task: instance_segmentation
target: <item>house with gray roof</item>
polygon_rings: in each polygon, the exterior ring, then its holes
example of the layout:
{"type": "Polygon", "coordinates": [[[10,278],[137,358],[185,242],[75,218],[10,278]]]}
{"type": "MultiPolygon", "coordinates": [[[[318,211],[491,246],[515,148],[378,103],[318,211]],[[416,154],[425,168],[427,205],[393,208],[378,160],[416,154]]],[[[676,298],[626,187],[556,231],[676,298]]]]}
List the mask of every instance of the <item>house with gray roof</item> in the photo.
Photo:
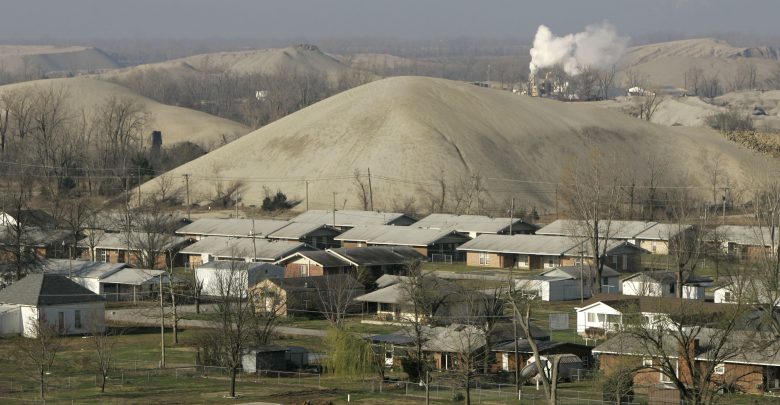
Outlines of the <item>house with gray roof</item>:
{"type": "Polygon", "coordinates": [[[235,238],[208,236],[182,249],[179,254],[183,256],[187,266],[193,268],[214,260],[241,260],[249,262],[263,262],[274,263],[296,252],[314,249],[301,242],[291,242],[258,238],[235,238]]]}
{"type": "Polygon", "coordinates": [[[292,222],[299,222],[319,224],[326,224],[339,229],[345,230],[359,226],[383,225],[404,226],[410,226],[417,220],[405,214],[399,213],[372,211],[350,210],[336,210],[334,216],[334,211],[330,210],[309,210],[291,219],[292,222]]]}
{"type": "MultiPolygon", "coordinates": [[[[692,383],[691,377],[684,364],[690,363],[705,370],[713,370],[710,380],[714,388],[721,387],[741,393],[763,395],[780,390],[780,343],[773,334],[738,331],[731,331],[727,337],[723,337],[723,332],[713,328],[701,328],[689,342],[681,344],[680,339],[670,335],[662,336],[659,341],[660,349],[654,346],[652,351],[648,350],[649,345],[644,343],[635,336],[627,333],[620,333],[593,348],[593,355],[597,356],[601,371],[606,376],[613,374],[621,364],[632,363],[639,365],[632,373],[634,391],[641,392],[670,380],[664,373],[668,371],[668,367],[662,367],[663,362],[671,362],[677,375],[683,382],[692,383]]],[[[756,402],[766,402],[765,397],[756,397],[756,402]]]]}
{"type": "Polygon", "coordinates": [[[329,225],[312,223],[296,222],[289,222],[287,225],[267,235],[267,238],[273,240],[279,240],[304,243],[316,249],[324,249],[338,247],[340,244],[333,239],[343,232],[342,231],[329,225]]]}
{"type": "MultiPolygon", "coordinates": [[[[502,268],[511,268],[529,270],[551,269],[561,266],[573,266],[582,261],[587,264],[593,263],[594,256],[589,245],[582,240],[565,236],[531,235],[497,235],[483,234],[472,240],[461,245],[458,250],[465,252],[467,265],[477,267],[502,268]]],[[[645,251],[625,241],[606,241],[606,258],[607,263],[613,262],[610,267],[624,271],[637,271],[641,265],[640,254],[645,251]]]]}
{"type": "Polygon", "coordinates": [[[619,292],[619,273],[606,265],[599,280],[597,270],[587,265],[577,266],[560,266],[544,272],[537,276],[532,277],[515,279],[516,288],[527,293],[532,293],[544,301],[564,301],[590,298],[597,282],[600,283],[603,291],[619,292]]]}
{"type": "Polygon", "coordinates": [[[105,309],[104,299],[86,288],[72,281],[62,274],[31,274],[0,291],[0,334],[8,335],[17,334],[27,337],[36,337],[40,321],[60,334],[82,334],[94,331],[102,332],[105,327],[104,315],[105,309]]]}
{"type": "Polygon", "coordinates": [[[299,251],[280,260],[277,264],[284,267],[284,278],[321,276],[337,274],[343,274],[354,268],[351,262],[329,251],[299,251]]]}
{"type": "Polygon", "coordinates": [[[777,249],[780,242],[780,228],[775,228],[774,230],[770,227],[727,225],[721,225],[716,227],[710,238],[711,242],[719,244],[722,251],[730,256],[740,259],[762,259],[766,253],[777,249]]]}
{"type": "Polygon", "coordinates": [[[427,229],[412,227],[378,225],[374,226],[355,227],[336,237],[335,240],[341,242],[343,248],[351,248],[367,246],[406,246],[411,247],[427,257],[432,258],[433,256],[448,257],[453,260],[457,261],[460,255],[456,248],[469,240],[469,237],[452,229],[427,229]]]}
{"type": "Polygon", "coordinates": [[[223,283],[227,281],[237,281],[240,285],[231,292],[240,291],[243,297],[250,287],[265,279],[274,278],[283,278],[284,274],[284,269],[271,263],[238,261],[232,260],[217,260],[206,263],[195,268],[195,277],[202,287],[202,291],[203,295],[218,296],[222,295],[223,283]]]}
{"type": "Polygon", "coordinates": [[[459,215],[451,214],[435,213],[429,215],[412,225],[413,227],[429,229],[452,229],[460,233],[466,234],[471,238],[484,234],[533,234],[539,227],[533,224],[527,223],[521,218],[496,218],[479,215],[459,215]]]}
{"type": "Polygon", "coordinates": [[[634,274],[625,278],[621,282],[621,289],[623,294],[628,295],[663,297],[675,297],[677,293],[677,288],[682,288],[682,297],[688,299],[694,299],[705,300],[705,288],[713,283],[711,278],[697,277],[689,277],[685,273],[682,287],[678,285],[677,273],[672,271],[666,271],[659,270],[655,271],[646,271],[634,274]]]}
{"type": "MultiPolygon", "coordinates": [[[[58,259],[48,259],[40,263],[40,270],[47,274],[58,274],[66,276],[73,281],[110,301],[136,301],[152,297],[159,289],[160,277],[165,285],[169,284],[169,272],[162,270],[131,268],[127,263],[108,263],[80,260],[58,259]]],[[[183,284],[184,280],[174,277],[173,282],[177,284],[183,284]]]]}
{"type": "Polygon", "coordinates": [[[257,238],[264,238],[276,231],[288,225],[288,221],[281,220],[230,218],[226,219],[220,218],[202,218],[196,220],[190,224],[176,230],[176,234],[196,241],[206,237],[213,236],[239,238],[250,238],[253,236],[257,238]]]}
{"type": "Polygon", "coordinates": [[[82,250],[81,259],[88,260],[94,257],[98,261],[108,263],[127,263],[131,265],[143,267],[142,263],[155,257],[154,269],[166,269],[171,263],[175,266],[183,264],[178,259],[178,251],[191,242],[186,238],[169,234],[134,231],[129,233],[124,232],[112,233],[97,231],[94,235],[81,239],[76,246],[82,250]]]}

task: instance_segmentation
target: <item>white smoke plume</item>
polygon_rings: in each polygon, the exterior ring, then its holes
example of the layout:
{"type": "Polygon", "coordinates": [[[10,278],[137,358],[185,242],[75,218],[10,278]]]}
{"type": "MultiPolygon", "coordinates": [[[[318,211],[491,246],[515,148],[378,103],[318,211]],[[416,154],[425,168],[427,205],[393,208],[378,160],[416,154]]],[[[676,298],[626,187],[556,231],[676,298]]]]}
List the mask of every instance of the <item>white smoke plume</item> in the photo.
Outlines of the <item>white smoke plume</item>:
{"type": "Polygon", "coordinates": [[[530,51],[531,58],[530,69],[533,74],[540,68],[551,67],[558,64],[562,65],[566,73],[573,76],[579,74],[582,68],[586,66],[601,68],[613,65],[620,59],[628,44],[629,38],[619,36],[613,26],[607,23],[588,26],[584,32],[557,37],[545,25],[540,25],[534,38],[533,47],[530,51]]]}

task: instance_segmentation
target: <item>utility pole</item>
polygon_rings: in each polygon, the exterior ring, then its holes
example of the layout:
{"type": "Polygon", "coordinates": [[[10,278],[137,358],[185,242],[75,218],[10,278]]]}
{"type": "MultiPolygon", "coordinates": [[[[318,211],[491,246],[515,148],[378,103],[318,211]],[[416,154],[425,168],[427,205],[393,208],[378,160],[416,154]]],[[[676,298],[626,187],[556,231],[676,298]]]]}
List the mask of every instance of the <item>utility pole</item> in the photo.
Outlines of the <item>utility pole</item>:
{"type": "Polygon", "coordinates": [[[235,199],[235,218],[238,218],[238,203],[240,195],[236,190],[235,199]]]}
{"type": "Polygon", "coordinates": [[[255,227],[255,220],[256,219],[252,218],[252,229],[251,233],[253,246],[253,255],[252,262],[256,262],[255,261],[257,257],[256,247],[256,243],[255,234],[256,236],[255,227]]]}
{"type": "Polygon", "coordinates": [[[142,167],[138,166],[138,207],[141,207],[141,191],[140,187],[141,183],[141,168],[142,167]]]}
{"type": "Polygon", "coordinates": [[[308,212],[309,208],[309,181],[307,180],[305,180],[305,186],[306,204],[306,209],[308,212]]]}
{"type": "Polygon", "coordinates": [[[558,185],[556,182],[555,189],[555,212],[556,220],[559,219],[558,204],[558,185]]]}
{"type": "Polygon", "coordinates": [[[513,219],[514,209],[514,197],[511,198],[510,207],[510,213],[509,231],[509,235],[513,235],[513,223],[514,217],[513,219]]]}
{"type": "Polygon", "coordinates": [[[726,212],[727,198],[727,194],[730,189],[731,188],[727,185],[726,187],[721,187],[722,192],[723,190],[722,201],[722,223],[725,224],[726,220],[726,212]]]}
{"type": "Polygon", "coordinates": [[[370,168],[368,168],[368,180],[369,190],[370,206],[370,210],[373,211],[374,210],[373,201],[373,194],[371,177],[370,168]]]}
{"type": "Polygon", "coordinates": [[[584,273],[583,269],[584,261],[584,251],[582,247],[582,245],[579,252],[580,254],[580,284],[581,289],[580,294],[580,299],[581,303],[584,302],[584,273]]]}
{"type": "Polygon", "coordinates": [[[162,274],[158,275],[159,283],[160,307],[161,322],[160,326],[161,336],[161,357],[160,368],[165,368],[165,351],[164,328],[165,323],[164,314],[163,291],[162,274]]]}
{"type": "Polygon", "coordinates": [[[190,197],[189,184],[189,180],[190,174],[185,173],[183,176],[184,176],[185,180],[186,196],[187,210],[187,217],[188,221],[191,220],[191,206],[190,197]]]}
{"type": "Polygon", "coordinates": [[[336,225],[336,192],[333,192],[333,226],[335,229],[336,225]]]}

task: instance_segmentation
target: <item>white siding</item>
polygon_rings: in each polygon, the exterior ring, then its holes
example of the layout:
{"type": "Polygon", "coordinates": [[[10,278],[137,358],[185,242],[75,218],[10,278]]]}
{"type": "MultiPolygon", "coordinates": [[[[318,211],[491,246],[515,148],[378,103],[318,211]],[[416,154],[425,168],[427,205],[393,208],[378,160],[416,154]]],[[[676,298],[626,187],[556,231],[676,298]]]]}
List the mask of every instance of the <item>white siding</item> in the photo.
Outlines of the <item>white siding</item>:
{"type": "Polygon", "coordinates": [[[620,322],[621,313],[608,305],[602,303],[598,303],[585,309],[577,309],[577,333],[584,333],[587,328],[596,328],[608,330],[616,330],[621,321],[620,322]],[[592,314],[589,319],[588,314],[592,314]]]}
{"type": "Polygon", "coordinates": [[[45,306],[40,308],[42,315],[46,319],[48,324],[52,326],[56,326],[59,316],[59,312],[63,313],[64,323],[61,328],[65,334],[84,334],[91,333],[94,329],[98,332],[102,332],[105,328],[105,304],[102,302],[92,302],[88,303],[81,303],[62,305],[45,306]],[[80,311],[81,326],[76,325],[76,311],[80,311]]]}

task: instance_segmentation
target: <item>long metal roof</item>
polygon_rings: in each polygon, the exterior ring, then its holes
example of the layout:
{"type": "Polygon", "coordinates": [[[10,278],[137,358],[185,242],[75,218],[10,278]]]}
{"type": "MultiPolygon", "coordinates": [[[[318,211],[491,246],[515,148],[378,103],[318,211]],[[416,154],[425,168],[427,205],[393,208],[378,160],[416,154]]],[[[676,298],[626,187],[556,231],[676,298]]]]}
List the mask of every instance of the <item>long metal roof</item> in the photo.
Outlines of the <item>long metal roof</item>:
{"type": "Polygon", "coordinates": [[[405,214],[399,213],[352,210],[336,210],[335,219],[335,225],[334,220],[333,211],[327,210],[309,210],[297,216],[290,221],[294,222],[298,222],[322,224],[326,224],[338,227],[350,227],[370,225],[383,225],[390,224],[399,219],[405,216],[405,214]]]}
{"type": "Polygon", "coordinates": [[[277,239],[298,240],[305,237],[313,232],[317,231],[324,228],[332,230],[335,229],[327,225],[323,224],[296,222],[288,222],[285,226],[267,235],[268,238],[273,239],[277,239]]]}
{"type": "Polygon", "coordinates": [[[380,244],[410,246],[428,246],[454,233],[453,229],[425,229],[413,227],[399,226],[376,226],[354,227],[333,239],[343,241],[360,241],[375,244],[380,244]]]}
{"type": "MultiPolygon", "coordinates": [[[[96,235],[93,239],[96,243],[95,248],[104,249],[127,250],[129,245],[130,250],[139,250],[135,243],[139,241],[148,241],[157,240],[160,250],[172,249],[187,242],[186,238],[179,236],[141,232],[131,232],[129,239],[126,233],[109,233],[100,231],[96,231],[96,235]]],[[[79,240],[77,245],[82,248],[86,248],[90,247],[90,237],[79,240]]]]}
{"type": "Polygon", "coordinates": [[[303,249],[308,249],[304,243],[297,243],[285,241],[275,241],[259,238],[233,238],[210,236],[202,239],[180,251],[181,254],[196,255],[208,254],[218,258],[248,258],[254,255],[256,260],[269,261],[275,261],[303,249]]]}
{"type": "Polygon", "coordinates": [[[582,243],[570,237],[562,236],[532,235],[503,235],[483,234],[464,244],[456,249],[463,251],[472,251],[498,253],[523,254],[527,254],[551,256],[574,255],[579,254],[579,247],[582,243]]]}
{"type": "Polygon", "coordinates": [[[525,223],[521,218],[495,218],[479,215],[461,215],[434,213],[424,218],[412,225],[419,228],[444,229],[453,229],[459,232],[494,233],[499,233],[508,230],[510,223],[515,227],[522,227],[526,229],[536,229],[536,226],[525,223]]]}
{"type": "MultiPolygon", "coordinates": [[[[588,234],[586,225],[584,221],[577,220],[559,219],[535,231],[537,235],[574,236],[582,237],[588,234]]],[[[609,221],[609,231],[607,236],[611,239],[633,239],[643,232],[658,224],[657,222],[631,221],[619,220],[609,221]]],[[[601,221],[599,226],[602,237],[606,235],[607,221],[601,221]]]]}
{"type": "MultiPolygon", "coordinates": [[[[743,226],[731,225],[723,225],[716,227],[715,232],[718,239],[724,242],[731,242],[743,245],[768,246],[772,246],[771,227],[765,227],[743,226]]],[[[775,240],[774,244],[777,245],[780,238],[780,229],[775,228],[775,240]]]]}
{"type": "Polygon", "coordinates": [[[91,261],[60,259],[46,259],[41,264],[41,270],[45,273],[68,275],[73,277],[102,279],[109,276],[128,266],[126,263],[108,263],[91,261]]]}
{"type": "Polygon", "coordinates": [[[213,218],[202,218],[177,230],[176,233],[182,235],[224,236],[235,237],[249,237],[253,234],[258,237],[264,237],[288,225],[289,221],[264,219],[253,219],[231,218],[227,219],[213,218]]]}

